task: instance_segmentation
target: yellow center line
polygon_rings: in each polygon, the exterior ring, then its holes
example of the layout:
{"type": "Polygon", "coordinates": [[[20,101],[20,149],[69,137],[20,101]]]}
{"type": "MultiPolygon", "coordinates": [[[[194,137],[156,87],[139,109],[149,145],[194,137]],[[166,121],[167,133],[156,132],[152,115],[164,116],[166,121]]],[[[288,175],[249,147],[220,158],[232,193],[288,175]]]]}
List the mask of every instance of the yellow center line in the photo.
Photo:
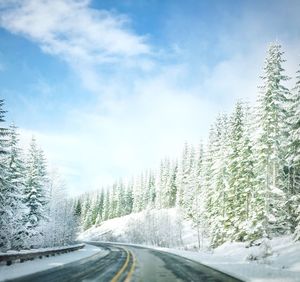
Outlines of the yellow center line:
{"type": "Polygon", "coordinates": [[[129,262],[130,255],[127,249],[123,248],[126,252],[127,258],[126,256],[126,260],[123,266],[122,267],[112,279],[111,282],[117,282],[120,277],[126,268],[129,262]]]}
{"type": "Polygon", "coordinates": [[[135,269],[136,264],[136,260],[134,254],[133,255],[132,251],[130,251],[133,261],[129,272],[124,282],[129,282],[131,279],[133,273],[135,269]]]}

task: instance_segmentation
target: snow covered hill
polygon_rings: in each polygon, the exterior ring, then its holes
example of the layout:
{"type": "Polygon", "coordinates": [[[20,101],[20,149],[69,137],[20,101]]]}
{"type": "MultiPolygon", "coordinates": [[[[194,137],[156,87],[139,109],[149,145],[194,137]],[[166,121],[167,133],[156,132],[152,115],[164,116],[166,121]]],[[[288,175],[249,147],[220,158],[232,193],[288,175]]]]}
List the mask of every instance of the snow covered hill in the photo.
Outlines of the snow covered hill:
{"type": "MultiPolygon", "coordinates": [[[[198,245],[197,232],[192,226],[192,221],[184,220],[179,210],[175,208],[170,209],[152,210],[135,213],[125,216],[108,220],[104,222],[99,226],[94,226],[80,234],[78,238],[80,240],[87,241],[92,240],[109,241],[131,243],[144,244],[154,246],[183,248],[186,249],[196,249],[198,245]]],[[[201,249],[205,247],[204,243],[201,247],[201,249]]],[[[205,241],[203,239],[201,243],[205,241]]]]}
{"type": "Polygon", "coordinates": [[[113,219],[103,222],[100,226],[91,228],[80,234],[78,240],[86,240],[113,241],[131,243],[142,244],[177,254],[202,263],[238,277],[246,281],[300,281],[300,242],[294,242],[291,236],[284,236],[268,240],[257,241],[255,245],[249,246],[249,243],[226,243],[213,250],[208,248],[208,240],[203,239],[200,232],[201,251],[197,250],[198,242],[198,233],[192,226],[191,222],[184,220],[178,210],[173,209],[145,211],[113,219]],[[156,246],[165,246],[163,248],[156,246]]]}

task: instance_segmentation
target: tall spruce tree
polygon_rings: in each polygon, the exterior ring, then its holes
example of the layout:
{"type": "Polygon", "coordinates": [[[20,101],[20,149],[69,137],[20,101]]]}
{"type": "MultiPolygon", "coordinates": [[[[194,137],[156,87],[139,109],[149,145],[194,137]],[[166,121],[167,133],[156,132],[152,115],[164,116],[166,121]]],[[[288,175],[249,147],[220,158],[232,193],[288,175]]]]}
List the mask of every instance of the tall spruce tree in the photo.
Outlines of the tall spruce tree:
{"type": "Polygon", "coordinates": [[[46,176],[44,158],[41,158],[41,151],[37,146],[35,138],[32,138],[27,158],[26,166],[25,189],[25,203],[28,208],[28,213],[25,219],[25,225],[29,231],[29,235],[32,239],[32,242],[38,240],[37,238],[41,236],[38,230],[38,226],[40,225],[41,221],[46,219],[47,215],[46,211],[47,197],[45,178],[46,176]]]}
{"type": "Polygon", "coordinates": [[[204,176],[204,152],[202,143],[200,143],[195,156],[195,160],[192,169],[192,173],[191,186],[193,189],[191,200],[189,207],[190,208],[186,210],[188,218],[192,219],[193,225],[196,229],[197,233],[198,248],[200,249],[203,245],[203,241],[206,227],[206,223],[204,219],[206,210],[205,209],[205,199],[204,176]]]}
{"type": "Polygon", "coordinates": [[[258,136],[256,143],[256,153],[257,157],[255,194],[252,198],[252,206],[253,238],[258,238],[262,236],[270,237],[274,234],[284,233],[289,228],[288,224],[286,211],[284,206],[286,199],[286,189],[284,179],[284,153],[282,144],[284,143],[284,129],[286,125],[287,113],[284,104],[287,101],[288,91],[283,84],[288,78],[284,73],[282,66],[284,60],[280,45],[276,44],[270,46],[266,60],[265,59],[264,73],[261,78],[263,82],[259,96],[257,114],[258,119],[257,123],[259,127],[258,136]]]}
{"type": "Polygon", "coordinates": [[[10,189],[10,184],[7,180],[7,176],[8,172],[6,157],[8,152],[8,138],[9,132],[7,128],[3,125],[5,121],[5,115],[6,111],[3,108],[4,104],[4,100],[0,100],[0,250],[6,250],[8,243],[8,239],[6,235],[6,227],[9,226],[9,221],[11,210],[7,208],[6,203],[7,195],[10,189]]]}
{"type": "Polygon", "coordinates": [[[24,197],[25,199],[24,191],[25,187],[24,183],[25,179],[25,169],[21,151],[19,147],[19,141],[16,126],[12,125],[9,129],[9,138],[7,160],[7,177],[6,182],[10,184],[8,185],[9,189],[6,195],[6,208],[9,212],[9,220],[8,218],[9,226],[6,228],[7,236],[9,239],[9,248],[16,249],[20,249],[26,245],[27,231],[24,225],[24,219],[27,209],[24,203],[24,197]]]}
{"type": "Polygon", "coordinates": [[[226,115],[222,115],[217,118],[214,126],[211,130],[207,155],[206,166],[207,172],[205,176],[206,202],[207,218],[210,229],[211,241],[213,246],[216,246],[224,242],[226,237],[225,233],[224,224],[226,220],[225,207],[227,198],[226,191],[228,184],[227,158],[228,150],[227,151],[228,141],[228,123],[226,115]]]}
{"type": "Polygon", "coordinates": [[[288,108],[289,118],[287,151],[286,166],[286,172],[288,180],[289,201],[290,213],[290,219],[292,231],[296,240],[300,240],[300,69],[297,73],[296,82],[296,86],[292,90],[290,99],[288,104],[288,108]]]}
{"type": "Polygon", "coordinates": [[[186,176],[186,182],[183,187],[183,197],[182,206],[185,214],[189,217],[191,216],[192,212],[192,206],[191,204],[194,198],[196,185],[195,187],[195,178],[194,169],[196,161],[195,150],[195,149],[191,144],[189,147],[189,151],[187,165],[185,172],[186,176]]]}
{"type": "Polygon", "coordinates": [[[246,239],[247,235],[250,206],[251,191],[254,181],[253,154],[249,130],[249,124],[248,119],[249,117],[248,108],[243,106],[243,102],[237,102],[235,109],[230,121],[229,144],[228,167],[228,188],[226,191],[227,197],[225,210],[226,216],[226,220],[224,227],[226,230],[226,236],[227,240],[242,241],[246,239]]]}

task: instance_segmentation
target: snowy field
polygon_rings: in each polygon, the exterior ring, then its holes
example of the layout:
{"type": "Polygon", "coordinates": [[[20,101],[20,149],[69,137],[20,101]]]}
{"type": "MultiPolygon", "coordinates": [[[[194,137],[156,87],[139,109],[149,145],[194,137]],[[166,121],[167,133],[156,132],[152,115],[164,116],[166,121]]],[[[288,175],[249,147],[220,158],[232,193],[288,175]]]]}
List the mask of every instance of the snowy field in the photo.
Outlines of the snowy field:
{"type": "Polygon", "coordinates": [[[95,246],[87,245],[82,249],[65,254],[58,255],[53,257],[43,257],[43,259],[36,259],[32,261],[27,261],[23,263],[15,263],[10,266],[2,265],[0,267],[0,281],[4,281],[8,279],[14,279],[23,276],[42,271],[69,263],[85,258],[92,256],[99,252],[103,252],[103,257],[107,252],[95,246]]]}
{"type": "MultiPolygon", "coordinates": [[[[300,242],[294,242],[291,236],[278,237],[268,241],[264,241],[258,246],[249,247],[246,243],[226,243],[212,251],[207,248],[207,241],[204,240],[205,244],[202,251],[195,251],[195,246],[197,246],[197,234],[188,221],[182,221],[182,235],[184,247],[169,248],[153,247],[159,250],[170,252],[200,262],[246,281],[252,281],[256,282],[260,281],[269,282],[274,281],[291,282],[300,281],[300,242]]],[[[131,243],[127,237],[129,225],[136,219],[137,222],[145,216],[141,213],[133,214],[123,217],[112,219],[105,222],[100,226],[91,228],[79,235],[79,239],[89,241],[97,240],[110,241],[116,240],[120,242],[126,242],[131,243]]],[[[166,211],[172,219],[177,216],[175,208],[166,211]]],[[[151,247],[149,243],[146,247],[151,247]]]]}

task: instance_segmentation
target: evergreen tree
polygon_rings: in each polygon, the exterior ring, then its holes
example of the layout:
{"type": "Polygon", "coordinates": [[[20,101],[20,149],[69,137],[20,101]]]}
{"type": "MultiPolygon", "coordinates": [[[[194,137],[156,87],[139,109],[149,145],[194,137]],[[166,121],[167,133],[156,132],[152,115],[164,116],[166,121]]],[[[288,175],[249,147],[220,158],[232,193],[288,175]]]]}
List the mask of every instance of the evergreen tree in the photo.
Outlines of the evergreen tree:
{"type": "Polygon", "coordinates": [[[195,185],[196,176],[195,173],[194,175],[196,162],[195,157],[195,151],[194,147],[190,144],[188,152],[187,162],[185,170],[185,174],[186,178],[185,183],[183,183],[183,196],[182,207],[187,215],[191,216],[192,211],[191,210],[192,206],[191,204],[193,200],[194,199],[196,186],[195,185]]]}
{"type": "Polygon", "coordinates": [[[109,220],[110,199],[109,195],[109,191],[108,189],[105,191],[104,198],[103,212],[102,217],[103,221],[107,220],[108,218],[109,220]]]}
{"type": "Polygon", "coordinates": [[[25,171],[21,150],[18,145],[19,140],[18,138],[17,129],[13,124],[9,131],[9,142],[7,158],[7,177],[6,182],[10,184],[8,185],[9,189],[6,194],[5,199],[6,204],[5,205],[9,215],[8,221],[9,225],[6,229],[7,234],[7,238],[9,238],[9,248],[16,249],[20,249],[26,245],[26,235],[27,231],[24,225],[24,217],[26,213],[26,206],[24,203],[24,185],[25,171]]]}
{"type": "Polygon", "coordinates": [[[300,69],[297,73],[296,81],[296,85],[292,91],[290,92],[291,96],[289,100],[288,107],[288,112],[289,116],[288,118],[287,145],[287,149],[286,164],[285,171],[287,176],[288,194],[289,213],[290,217],[291,231],[296,233],[294,235],[296,240],[300,240],[300,172],[300,69]]]}
{"type": "Polygon", "coordinates": [[[100,194],[98,194],[98,198],[96,211],[97,215],[96,219],[95,224],[98,225],[103,221],[102,214],[103,216],[104,202],[104,198],[105,196],[103,188],[102,188],[100,192],[100,194]]]}
{"type": "Polygon", "coordinates": [[[38,148],[36,142],[34,138],[32,138],[26,164],[25,194],[25,202],[28,208],[28,213],[25,219],[25,224],[29,232],[29,237],[33,237],[33,241],[37,241],[39,236],[41,236],[37,230],[37,228],[42,220],[46,220],[46,210],[45,210],[47,202],[46,197],[46,183],[44,182],[46,175],[45,168],[44,159],[41,159],[41,152],[38,148]]]}
{"type": "Polygon", "coordinates": [[[285,61],[282,57],[283,53],[280,45],[276,44],[270,46],[265,63],[263,77],[262,75],[263,84],[258,102],[258,108],[257,112],[259,129],[256,144],[256,151],[257,157],[255,194],[252,198],[252,206],[253,238],[258,238],[262,236],[270,237],[274,234],[284,233],[291,226],[288,226],[287,216],[284,204],[286,200],[286,194],[284,178],[284,153],[282,144],[284,143],[284,129],[286,125],[287,113],[284,104],[287,101],[288,91],[282,84],[288,79],[284,74],[284,70],[281,65],[285,61]]]}
{"type": "Polygon", "coordinates": [[[251,192],[254,182],[254,166],[252,145],[250,138],[248,117],[249,117],[248,109],[239,101],[236,106],[230,122],[229,144],[228,167],[228,184],[226,205],[225,209],[226,217],[226,221],[224,227],[226,230],[226,234],[227,240],[233,240],[237,241],[241,240],[245,240],[248,234],[248,224],[250,208],[251,192]]]}
{"type": "Polygon", "coordinates": [[[168,207],[169,203],[169,199],[171,190],[171,185],[170,181],[171,177],[171,166],[170,161],[167,157],[165,159],[161,161],[160,169],[156,184],[156,209],[160,209],[168,207]]]}
{"type": "MultiPolygon", "coordinates": [[[[7,152],[8,138],[9,132],[7,128],[1,126],[0,129],[0,154],[1,156],[6,154],[7,152]]],[[[4,100],[0,99],[0,123],[4,123],[5,121],[5,115],[6,111],[3,108],[4,104],[4,100]]],[[[5,163],[0,163],[2,169],[5,163]]]]}
{"type": "Polygon", "coordinates": [[[176,179],[177,192],[176,199],[176,206],[181,207],[183,206],[184,202],[184,195],[185,189],[188,185],[188,179],[190,171],[189,153],[189,147],[187,143],[185,143],[181,158],[178,163],[178,167],[176,179]]]}
{"type": "Polygon", "coordinates": [[[133,212],[138,212],[142,210],[143,210],[143,191],[144,175],[142,172],[141,175],[135,179],[133,187],[133,212]]]}
{"type": "Polygon", "coordinates": [[[10,184],[7,180],[8,171],[6,158],[8,151],[8,136],[9,132],[7,128],[1,125],[6,121],[4,119],[6,111],[3,109],[4,101],[0,99],[0,250],[4,250],[7,249],[8,243],[8,239],[6,235],[6,229],[9,225],[9,220],[11,211],[6,205],[7,194],[9,193],[10,189],[10,184]]]}
{"type": "Polygon", "coordinates": [[[192,176],[193,176],[191,184],[193,189],[191,200],[189,207],[186,211],[188,218],[192,220],[193,224],[197,231],[198,248],[200,249],[203,244],[203,241],[206,229],[207,228],[205,220],[205,198],[204,175],[204,155],[203,146],[201,142],[195,156],[195,160],[192,169],[192,176]]]}
{"type": "Polygon", "coordinates": [[[148,169],[145,173],[143,193],[143,198],[144,206],[146,209],[155,207],[155,197],[156,193],[155,189],[156,189],[155,177],[153,171],[149,170],[148,169]]]}
{"type": "Polygon", "coordinates": [[[125,196],[124,194],[125,200],[125,215],[132,213],[133,207],[133,184],[134,183],[130,182],[129,183],[125,189],[125,196]]]}
{"type": "Polygon", "coordinates": [[[76,202],[75,200],[74,209],[74,214],[79,217],[81,217],[81,208],[82,210],[81,203],[81,199],[79,198],[76,202]]]}
{"type": "MultiPolygon", "coordinates": [[[[202,220],[205,225],[209,227],[210,223],[210,215],[211,215],[214,204],[212,199],[213,197],[213,181],[212,181],[214,174],[213,164],[214,160],[213,156],[216,149],[217,138],[216,131],[214,126],[211,126],[208,141],[203,156],[203,188],[204,206],[205,214],[204,212],[202,220]]],[[[210,237],[210,232],[209,235],[210,237]]]]}
{"type": "Polygon", "coordinates": [[[89,194],[86,194],[83,201],[82,210],[82,212],[81,223],[84,231],[85,230],[92,226],[92,208],[91,210],[92,199],[91,199],[89,194]]]}
{"type": "Polygon", "coordinates": [[[171,164],[170,169],[170,170],[168,182],[168,196],[167,207],[172,208],[170,207],[175,207],[177,194],[177,188],[176,181],[178,166],[177,161],[175,161],[171,164]]]}
{"type": "Polygon", "coordinates": [[[207,219],[211,234],[212,245],[216,246],[224,242],[226,236],[224,228],[224,225],[226,221],[225,207],[227,199],[226,193],[228,188],[228,170],[227,166],[228,154],[228,126],[227,117],[223,115],[218,117],[216,122],[211,131],[210,136],[206,164],[207,172],[205,176],[206,202],[207,219]]]}
{"type": "Polygon", "coordinates": [[[125,196],[124,185],[122,181],[123,180],[119,180],[117,187],[116,196],[117,203],[116,208],[116,212],[115,216],[118,217],[125,215],[125,196]]]}
{"type": "Polygon", "coordinates": [[[92,199],[91,208],[90,206],[91,213],[90,226],[94,225],[96,222],[98,214],[99,198],[99,194],[95,192],[92,199]]]}

